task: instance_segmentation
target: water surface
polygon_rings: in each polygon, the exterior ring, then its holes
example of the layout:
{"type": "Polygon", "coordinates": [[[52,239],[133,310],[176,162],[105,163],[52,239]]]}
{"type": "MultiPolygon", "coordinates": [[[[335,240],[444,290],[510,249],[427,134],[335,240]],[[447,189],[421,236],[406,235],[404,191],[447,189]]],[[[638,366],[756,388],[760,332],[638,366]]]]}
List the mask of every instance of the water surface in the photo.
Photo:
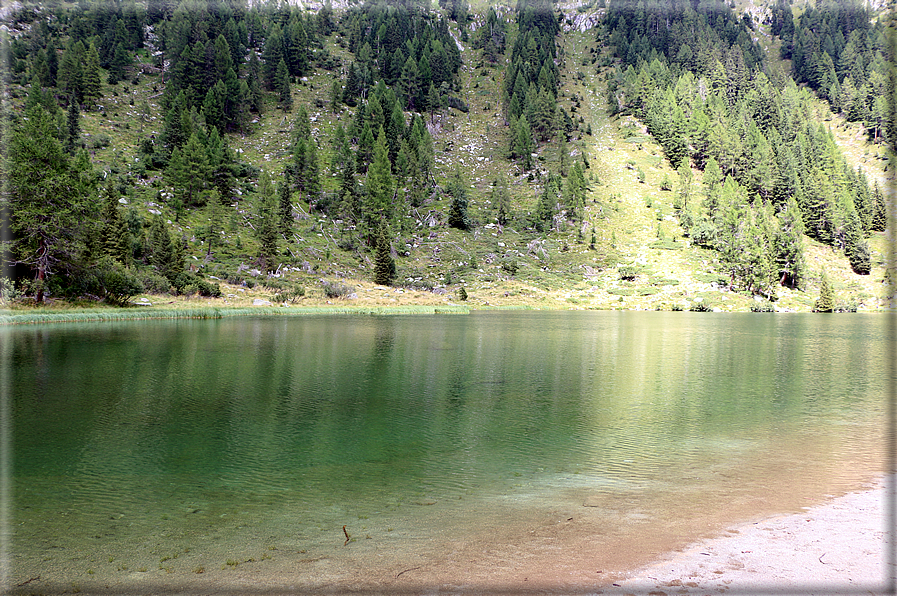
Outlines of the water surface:
{"type": "Polygon", "coordinates": [[[887,366],[884,315],[837,316],[674,313],[493,312],[458,316],[336,316],[58,325],[0,330],[8,359],[13,415],[13,585],[40,576],[21,590],[205,590],[228,585],[240,589],[395,589],[425,586],[522,585],[534,575],[561,585],[597,585],[621,569],[736,521],[806,505],[849,489],[882,471],[887,366]]]}

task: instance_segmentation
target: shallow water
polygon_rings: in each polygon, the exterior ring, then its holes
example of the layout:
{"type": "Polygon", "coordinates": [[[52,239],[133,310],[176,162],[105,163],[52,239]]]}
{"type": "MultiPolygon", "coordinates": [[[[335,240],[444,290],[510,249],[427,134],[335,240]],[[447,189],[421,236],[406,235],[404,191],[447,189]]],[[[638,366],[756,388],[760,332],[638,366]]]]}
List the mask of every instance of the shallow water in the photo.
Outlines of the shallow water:
{"type": "Polygon", "coordinates": [[[840,316],[672,313],[492,312],[458,316],[312,317],[60,325],[0,330],[8,363],[13,424],[12,586],[37,577],[20,590],[184,591],[221,587],[337,590],[434,586],[519,585],[535,574],[549,584],[586,585],[597,572],[608,574],[730,522],[797,507],[846,490],[882,471],[887,367],[885,315],[840,316]]]}

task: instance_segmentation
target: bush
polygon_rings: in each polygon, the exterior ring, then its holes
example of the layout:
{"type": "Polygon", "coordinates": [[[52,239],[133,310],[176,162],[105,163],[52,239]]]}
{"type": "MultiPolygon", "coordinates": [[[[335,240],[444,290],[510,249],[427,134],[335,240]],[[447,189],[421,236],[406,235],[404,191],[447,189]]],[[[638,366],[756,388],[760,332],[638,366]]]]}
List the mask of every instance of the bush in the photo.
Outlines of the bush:
{"type": "Polygon", "coordinates": [[[20,292],[15,288],[14,282],[12,279],[5,277],[0,277],[0,302],[10,302],[19,299],[21,296],[20,292]]]}
{"type": "Polygon", "coordinates": [[[126,304],[131,297],[144,291],[144,287],[140,280],[132,273],[116,262],[109,260],[103,260],[97,267],[94,273],[99,287],[105,300],[111,304],[120,305],[126,304]]]}
{"type": "Polygon", "coordinates": [[[712,312],[712,308],[709,305],[702,301],[702,302],[695,303],[691,306],[689,310],[693,312],[712,312]]]}
{"type": "Polygon", "coordinates": [[[92,138],[90,145],[91,148],[95,150],[104,148],[110,146],[111,142],[111,138],[105,134],[100,134],[92,138]]]}
{"type": "Polygon", "coordinates": [[[323,288],[326,298],[347,298],[356,292],[356,287],[326,280],[323,283],[323,288]]]}
{"type": "Polygon", "coordinates": [[[515,275],[519,268],[519,264],[516,259],[504,258],[501,264],[501,268],[506,272],[511,275],[515,275]]]}
{"type": "Polygon", "coordinates": [[[169,292],[171,285],[168,279],[154,271],[146,271],[140,275],[140,279],[144,287],[144,292],[155,294],[164,294],[169,292]]]}
{"type": "Polygon", "coordinates": [[[619,279],[626,281],[634,281],[638,275],[638,271],[637,267],[631,266],[619,266],[618,269],[619,279]]]}
{"type": "Polygon", "coordinates": [[[767,302],[758,302],[754,301],[750,306],[750,312],[764,313],[775,312],[775,310],[773,306],[767,302]]]}
{"type": "Polygon", "coordinates": [[[274,297],[274,301],[283,303],[288,302],[294,302],[298,299],[304,296],[306,292],[304,286],[298,285],[277,293],[274,297]]]}

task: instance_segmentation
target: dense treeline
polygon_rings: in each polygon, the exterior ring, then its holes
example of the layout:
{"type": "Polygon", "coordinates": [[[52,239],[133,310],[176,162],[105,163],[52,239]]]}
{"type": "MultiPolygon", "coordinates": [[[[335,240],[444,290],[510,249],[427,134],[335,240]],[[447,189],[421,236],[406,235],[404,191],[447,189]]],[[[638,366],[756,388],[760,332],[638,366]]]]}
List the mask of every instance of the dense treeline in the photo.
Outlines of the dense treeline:
{"type": "Polygon", "coordinates": [[[525,169],[531,169],[531,156],[536,143],[548,141],[560,131],[566,135],[564,117],[566,113],[558,108],[557,99],[559,76],[555,38],[559,30],[557,18],[552,9],[551,3],[544,0],[519,0],[517,12],[518,35],[512,47],[505,75],[503,94],[504,113],[510,129],[510,153],[512,158],[521,158],[525,169]]]}
{"type": "MultiPolygon", "coordinates": [[[[136,165],[101,173],[109,182],[102,190],[94,183],[71,197],[73,217],[53,201],[53,217],[40,215],[46,192],[29,196],[25,185],[13,186],[12,219],[14,261],[35,270],[34,294],[41,298],[48,283],[55,295],[110,294],[80,282],[88,271],[106,272],[128,289],[216,292],[214,286],[184,272],[185,237],[174,237],[158,216],[150,221],[112,197],[128,193],[134,176],[162,175],[165,185],[155,199],[173,210],[175,221],[196,210],[209,217],[199,234],[211,259],[225,228],[234,229],[233,205],[249,201],[248,217],[258,244],[257,263],[265,270],[275,271],[280,261],[279,239],[290,239],[297,200],[344,222],[343,247],[370,247],[387,256],[381,281],[389,281],[396,271],[389,263],[389,241],[408,226],[410,211],[423,203],[433,185],[433,146],[421,113],[461,103],[451,97],[461,57],[444,19],[422,11],[414,3],[392,6],[370,3],[351,9],[338,23],[329,7],[310,14],[284,3],[267,5],[213,0],[183,0],[179,3],[151,1],[144,6],[133,2],[76,6],[47,18],[24,11],[21,22],[31,21],[30,34],[13,38],[10,54],[14,66],[6,73],[9,82],[31,82],[24,121],[14,125],[17,135],[36,121],[53,132],[28,140],[18,135],[20,155],[29,155],[24,146],[51,154],[45,167],[65,179],[78,164],[81,178],[96,178],[80,138],[79,111],[97,108],[105,87],[126,80],[136,84],[143,73],[161,77],[162,130],[158,137],[143,135],[138,141],[136,165]],[[292,112],[292,84],[315,68],[333,69],[340,65],[323,47],[321,39],[339,30],[355,56],[332,103],[335,112],[343,102],[355,108],[347,127],[338,125],[331,140],[313,134],[305,105],[295,119],[290,158],[284,172],[267,172],[239,160],[229,145],[229,133],[251,133],[251,120],[265,110],[266,93],[272,93],[283,112],[292,112]],[[55,238],[33,245],[39,227],[55,238]],[[336,184],[321,170],[330,167],[336,184]],[[139,51],[143,58],[137,68],[134,53],[139,51]]],[[[13,155],[9,165],[14,174],[35,169],[13,155]]],[[[149,106],[140,106],[145,119],[149,106]]]]}
{"type": "Polygon", "coordinates": [[[342,100],[348,105],[355,106],[358,98],[364,99],[378,80],[395,90],[403,109],[421,112],[439,108],[439,98],[447,95],[453,87],[461,61],[460,51],[450,34],[445,18],[436,18],[430,13],[415,7],[414,3],[391,5],[367,3],[361,7],[350,9],[343,22],[348,33],[348,49],[356,56],[349,69],[342,100]]]}
{"type": "Polygon", "coordinates": [[[772,33],[782,38],[781,57],[791,59],[793,77],[799,83],[805,83],[830,103],[833,111],[842,113],[848,120],[863,122],[872,141],[895,142],[896,138],[893,119],[888,116],[888,98],[894,95],[893,82],[887,74],[893,61],[884,23],[873,19],[873,14],[865,4],[856,0],[817,2],[815,6],[809,6],[798,18],[794,18],[790,5],[783,0],[779,0],[773,11],[771,27],[772,33]]]}
{"type": "Polygon", "coordinates": [[[686,189],[677,200],[682,224],[696,243],[719,250],[729,265],[734,285],[768,293],[774,280],[796,287],[804,275],[799,254],[800,231],[844,251],[857,274],[870,272],[870,251],[863,237],[871,231],[884,229],[884,202],[880,189],[871,190],[862,170],[849,168],[829,132],[813,124],[811,96],[793,82],[773,84],[749,41],[750,22],[735,18],[725,5],[701,2],[697,12],[658,2],[635,9],[625,2],[609,12],[607,33],[621,63],[609,84],[609,108],[612,113],[634,115],[643,121],[683,180],[689,176],[692,164],[703,172],[709,188],[704,202],[689,201],[686,189]],[[724,59],[695,62],[681,43],[685,30],[698,39],[697,48],[709,48],[724,59]],[[764,265],[758,265],[757,246],[778,246],[762,252],[764,265]],[[715,190],[726,189],[725,200],[718,200],[715,190]]]}
{"type": "MultiPolygon", "coordinates": [[[[465,231],[477,225],[468,211],[470,183],[459,169],[437,182],[431,128],[446,109],[469,110],[460,97],[461,52],[452,30],[468,42],[469,8],[464,0],[439,0],[442,12],[425,10],[418,2],[363,2],[337,15],[327,5],[313,13],[280,1],[247,4],[241,0],[106,0],[76,4],[47,14],[27,8],[17,11],[11,24],[19,33],[3,40],[9,61],[4,82],[25,88],[24,108],[3,116],[13,240],[10,259],[33,274],[25,290],[34,295],[100,296],[117,303],[140,290],[215,293],[219,290],[186,262],[191,243],[201,243],[207,262],[223,256],[249,260],[262,271],[276,272],[293,245],[297,218],[311,210],[337,225],[339,248],[373,260],[375,281],[389,284],[397,274],[394,243],[420,223],[429,201],[448,199],[441,223],[465,231]],[[84,111],[105,114],[110,96],[148,79],[161,108],[158,135],[145,130],[152,117],[148,102],[133,107],[139,128],[128,164],[117,157],[95,172],[79,126],[84,111]],[[266,169],[244,162],[232,146],[237,136],[252,135],[263,113],[274,110],[292,133],[284,165],[266,169]],[[324,70],[333,73],[328,102],[316,97],[314,105],[293,105],[295,88],[306,75],[324,70]],[[135,207],[137,180],[155,189],[144,195],[149,216],[135,207]],[[313,126],[312,109],[334,114],[334,126],[313,126]],[[336,44],[350,53],[341,61],[326,49],[336,44]]],[[[776,282],[798,287],[805,274],[800,242],[802,232],[845,251],[857,273],[868,273],[870,265],[864,234],[885,228],[884,203],[879,188],[871,189],[861,171],[849,169],[827,130],[812,124],[808,92],[768,70],[762,50],[752,39],[753,23],[718,0],[612,2],[598,37],[612,48],[619,66],[608,82],[610,111],[642,119],[680,175],[676,206],[682,225],[696,243],[720,251],[736,286],[769,294],[776,282]],[[703,194],[692,191],[692,165],[703,171],[703,194]]],[[[518,222],[542,233],[585,218],[587,184],[585,151],[574,159],[568,145],[578,126],[559,101],[564,56],[557,51],[560,17],[550,0],[519,0],[510,21],[489,8],[471,37],[484,77],[489,69],[500,86],[500,105],[507,128],[507,152],[539,187],[533,211],[518,222]]],[[[849,7],[831,19],[811,9],[795,21],[781,1],[773,11],[773,28],[785,41],[797,76],[853,118],[865,121],[874,139],[893,137],[877,97],[885,95],[881,26],[869,24],[869,13],[849,7]]],[[[501,226],[513,220],[507,181],[498,180],[490,197],[501,226]]]]}

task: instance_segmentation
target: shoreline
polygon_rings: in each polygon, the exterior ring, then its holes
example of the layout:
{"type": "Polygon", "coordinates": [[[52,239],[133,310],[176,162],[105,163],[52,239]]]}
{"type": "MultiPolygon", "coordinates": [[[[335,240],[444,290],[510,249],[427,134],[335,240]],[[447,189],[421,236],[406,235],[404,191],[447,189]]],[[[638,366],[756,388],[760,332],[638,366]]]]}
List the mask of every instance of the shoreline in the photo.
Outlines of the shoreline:
{"type": "Polygon", "coordinates": [[[803,595],[860,594],[882,595],[893,594],[897,583],[897,561],[892,560],[895,545],[894,514],[895,475],[888,478],[881,477],[863,490],[848,493],[812,507],[804,507],[805,512],[769,517],[731,527],[717,537],[695,542],[652,563],[629,572],[602,593],[613,594],[728,594],[798,594],[803,595]]]}
{"type": "MultiPolygon", "coordinates": [[[[588,310],[594,312],[664,312],[639,309],[615,308],[596,308],[582,309],[557,306],[506,305],[421,304],[412,303],[400,305],[322,304],[299,306],[288,305],[275,306],[270,304],[262,306],[236,306],[208,304],[146,308],[139,304],[135,304],[128,308],[93,308],[13,310],[0,310],[0,328],[40,324],[190,319],[216,319],[251,316],[284,317],[327,315],[354,315],[369,316],[373,315],[454,314],[468,314],[478,311],[569,311],[588,310]]],[[[849,314],[894,314],[890,309],[864,309],[849,314]]],[[[767,313],[756,313],[746,310],[726,312],[748,314],[794,314],[798,311],[779,311],[767,313]]]]}
{"type": "MultiPolygon", "coordinates": [[[[894,530],[889,531],[888,521],[894,519],[894,475],[862,484],[862,488],[802,509],[801,513],[775,514],[721,528],[711,535],[670,551],[658,551],[647,564],[633,567],[605,567],[598,578],[585,561],[595,557],[584,542],[566,545],[574,548],[569,560],[542,561],[525,556],[515,562],[511,543],[496,567],[471,570],[461,559],[476,556],[475,549],[486,558],[494,558],[496,545],[470,544],[471,550],[460,544],[450,559],[412,561],[371,578],[358,569],[327,573],[327,557],[314,557],[312,565],[323,565],[321,575],[297,577],[291,564],[266,571],[259,568],[236,571],[227,580],[217,576],[211,583],[198,574],[169,586],[155,578],[139,582],[80,584],[77,589],[84,594],[303,594],[519,594],[607,594],[618,596],[709,595],[713,594],[823,596],[865,594],[875,596],[893,595],[897,566],[886,558],[893,553],[894,530]],[[512,566],[521,572],[508,574],[512,566]]],[[[74,586],[45,584],[39,581],[10,586],[10,594],[66,593],[74,586]]],[[[474,558],[467,563],[482,568],[474,558]]]]}

